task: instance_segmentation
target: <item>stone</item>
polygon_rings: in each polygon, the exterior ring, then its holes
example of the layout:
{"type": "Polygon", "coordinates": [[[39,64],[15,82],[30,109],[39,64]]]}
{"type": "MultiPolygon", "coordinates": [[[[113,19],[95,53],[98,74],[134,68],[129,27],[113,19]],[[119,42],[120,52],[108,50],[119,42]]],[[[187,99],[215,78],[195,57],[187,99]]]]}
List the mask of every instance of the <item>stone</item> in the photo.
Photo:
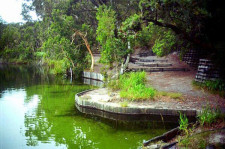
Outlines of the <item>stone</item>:
{"type": "Polygon", "coordinates": [[[160,147],[160,145],[158,144],[154,144],[147,147],[149,149],[159,149],[160,147]]]}
{"type": "Polygon", "coordinates": [[[221,144],[225,145],[225,129],[224,131],[212,134],[213,135],[210,135],[209,139],[209,143],[212,144],[221,144]]]}

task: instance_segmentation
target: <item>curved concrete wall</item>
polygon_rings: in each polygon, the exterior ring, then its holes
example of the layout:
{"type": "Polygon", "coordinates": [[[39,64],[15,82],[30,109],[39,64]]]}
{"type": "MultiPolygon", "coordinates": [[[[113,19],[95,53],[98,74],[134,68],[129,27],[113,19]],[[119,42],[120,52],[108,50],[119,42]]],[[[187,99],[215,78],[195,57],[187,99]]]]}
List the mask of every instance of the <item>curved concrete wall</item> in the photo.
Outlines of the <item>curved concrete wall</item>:
{"type": "MultiPolygon", "coordinates": [[[[92,90],[86,90],[88,91],[81,92],[75,95],[75,99],[76,105],[81,112],[86,113],[86,111],[89,111],[84,109],[85,108],[93,109],[97,110],[102,111],[104,112],[102,113],[100,111],[101,115],[97,114],[100,116],[107,118],[105,114],[104,113],[105,112],[117,114],[130,116],[135,115],[151,115],[160,116],[160,118],[163,116],[169,116],[167,117],[174,116],[179,117],[179,112],[180,112],[191,118],[196,117],[197,112],[196,110],[186,109],[169,109],[150,107],[144,107],[140,106],[132,107],[121,107],[120,104],[111,103],[107,102],[94,101],[79,97],[92,90]]],[[[166,120],[165,118],[162,119],[166,120]]],[[[89,113],[87,113],[87,114],[91,114],[89,113]]]]}

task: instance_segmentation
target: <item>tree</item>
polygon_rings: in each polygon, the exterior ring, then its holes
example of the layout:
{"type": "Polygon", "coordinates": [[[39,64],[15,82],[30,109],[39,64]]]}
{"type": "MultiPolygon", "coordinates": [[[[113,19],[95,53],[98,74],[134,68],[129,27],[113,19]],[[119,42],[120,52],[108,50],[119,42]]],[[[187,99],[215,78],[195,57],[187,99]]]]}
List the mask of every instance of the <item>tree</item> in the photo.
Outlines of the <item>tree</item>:
{"type": "Polygon", "coordinates": [[[73,41],[77,35],[80,36],[85,43],[85,45],[87,48],[87,49],[91,56],[91,66],[90,70],[93,71],[94,67],[94,58],[92,52],[90,48],[90,46],[86,38],[86,35],[85,35],[79,31],[75,31],[75,32],[72,36],[72,44],[73,42],[73,41]]]}
{"type": "Polygon", "coordinates": [[[204,49],[211,49],[212,45],[208,43],[207,42],[207,38],[205,38],[204,29],[204,22],[209,16],[209,14],[205,8],[205,1],[203,0],[198,1],[194,0],[181,0],[183,1],[177,0],[172,1],[166,0],[141,0],[140,5],[140,7],[142,11],[142,19],[148,23],[151,22],[158,26],[168,28],[172,30],[178,35],[179,35],[181,39],[186,40],[204,49]]]}

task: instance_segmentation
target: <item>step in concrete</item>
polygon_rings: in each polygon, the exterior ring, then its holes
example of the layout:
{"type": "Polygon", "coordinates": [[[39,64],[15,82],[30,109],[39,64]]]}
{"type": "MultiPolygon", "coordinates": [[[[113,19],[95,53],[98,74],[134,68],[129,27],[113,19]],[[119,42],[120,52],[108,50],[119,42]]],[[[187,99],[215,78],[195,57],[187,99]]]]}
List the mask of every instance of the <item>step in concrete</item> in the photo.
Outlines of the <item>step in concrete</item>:
{"type": "Polygon", "coordinates": [[[166,59],[139,59],[140,62],[168,62],[168,60],[166,59]]]}
{"type": "Polygon", "coordinates": [[[136,62],[134,63],[140,66],[151,67],[169,67],[173,65],[170,63],[162,63],[148,62],[136,62]]]}
{"type": "Polygon", "coordinates": [[[172,71],[189,71],[189,69],[185,68],[180,68],[166,67],[150,67],[152,68],[145,67],[142,67],[138,68],[129,68],[126,70],[131,71],[137,72],[138,71],[153,72],[157,72],[172,71]]]}

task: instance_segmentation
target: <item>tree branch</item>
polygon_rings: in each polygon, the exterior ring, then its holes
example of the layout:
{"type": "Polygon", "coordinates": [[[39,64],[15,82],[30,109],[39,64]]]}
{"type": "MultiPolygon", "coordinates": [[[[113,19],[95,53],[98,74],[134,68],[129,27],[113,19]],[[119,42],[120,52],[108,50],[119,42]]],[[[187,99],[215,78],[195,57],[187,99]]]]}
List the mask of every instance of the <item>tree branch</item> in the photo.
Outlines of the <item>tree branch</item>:
{"type": "Polygon", "coordinates": [[[205,43],[203,42],[199,39],[195,37],[190,36],[189,33],[185,32],[187,31],[182,30],[176,26],[171,24],[159,22],[159,21],[151,19],[144,19],[146,18],[142,19],[147,22],[151,22],[158,26],[159,26],[171,29],[172,30],[177,34],[182,36],[182,38],[187,40],[203,48],[204,49],[210,50],[214,47],[211,46],[213,45],[209,43],[205,43]]]}

